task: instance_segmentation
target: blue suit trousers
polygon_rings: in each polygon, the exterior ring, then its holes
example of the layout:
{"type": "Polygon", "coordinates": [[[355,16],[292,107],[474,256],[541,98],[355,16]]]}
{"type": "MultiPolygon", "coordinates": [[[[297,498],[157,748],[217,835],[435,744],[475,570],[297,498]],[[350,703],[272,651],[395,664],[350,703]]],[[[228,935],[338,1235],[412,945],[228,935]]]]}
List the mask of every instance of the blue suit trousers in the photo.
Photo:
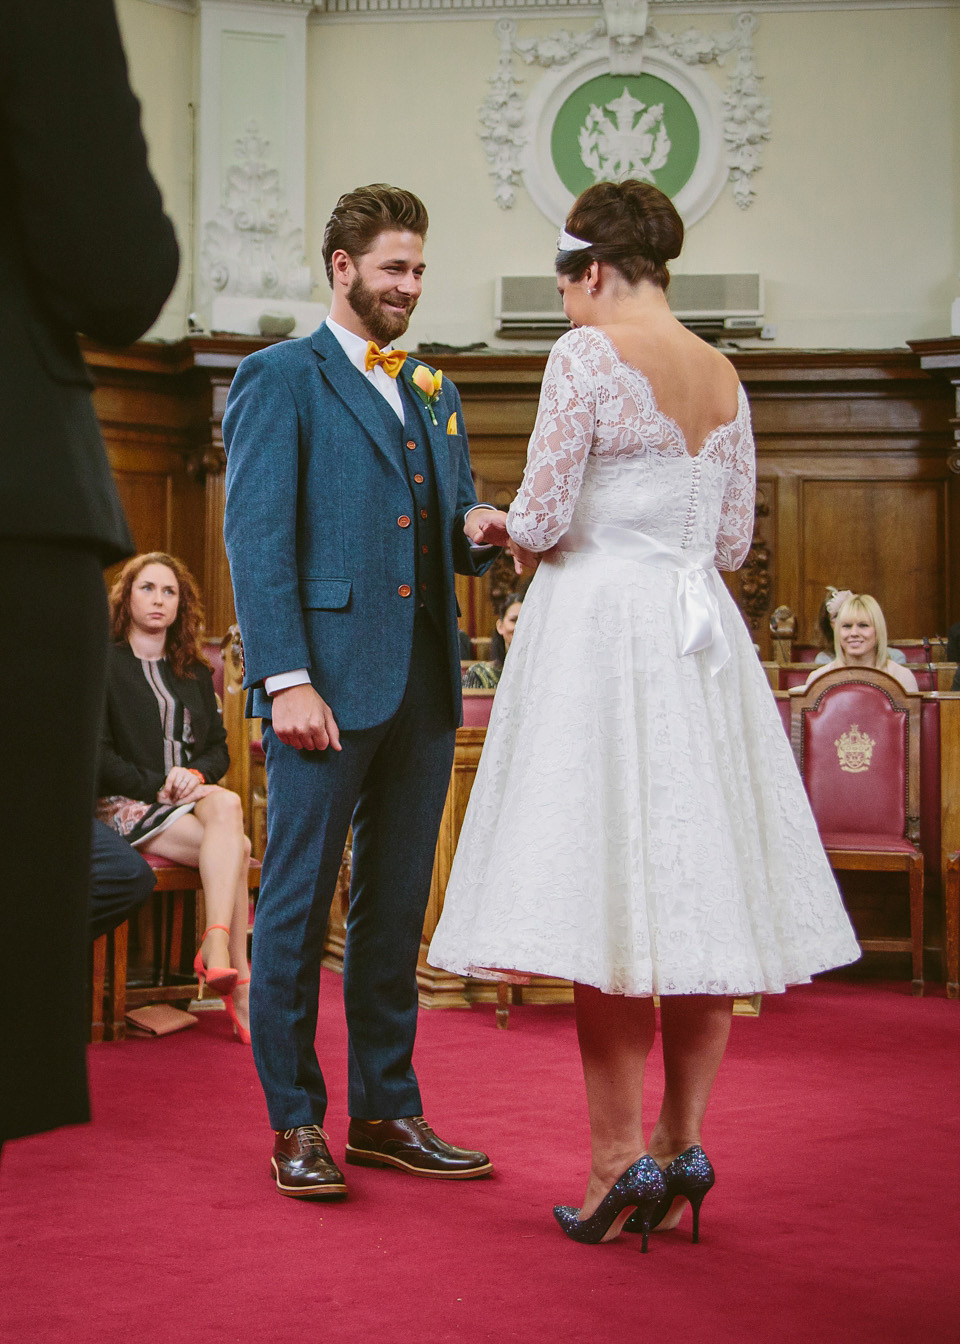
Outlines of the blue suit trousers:
{"type": "Polygon", "coordinates": [[[438,832],[453,760],[455,723],[444,644],[426,612],[418,610],[406,687],[398,711],[381,726],[341,733],[342,751],[302,751],[282,743],[267,723],[264,730],[268,785],[268,838],[255,924],[250,1008],[254,1056],[274,1130],[324,1122],[328,1093],[315,1049],[322,944],[348,829],[353,823],[353,864],[344,967],[344,998],[349,1040],[348,1105],[351,1117],[390,1120],[423,1112],[412,1060],[418,1008],[416,967],[438,832]]]}

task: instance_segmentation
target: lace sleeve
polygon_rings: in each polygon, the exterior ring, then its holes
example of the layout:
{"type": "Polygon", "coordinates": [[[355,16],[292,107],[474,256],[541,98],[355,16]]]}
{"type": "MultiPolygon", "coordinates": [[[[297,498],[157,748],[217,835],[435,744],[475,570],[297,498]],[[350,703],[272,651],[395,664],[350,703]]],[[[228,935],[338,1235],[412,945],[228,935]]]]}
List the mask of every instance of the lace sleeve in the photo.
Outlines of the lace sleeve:
{"type": "Polygon", "coordinates": [[[527,462],[520,489],[509,511],[506,527],[511,537],[527,550],[541,552],[553,547],[568,528],[582,483],[585,466],[594,437],[597,399],[596,384],[574,347],[580,333],[572,332],[557,343],[550,355],[544,375],[537,418],[529,444],[527,462]]]}
{"type": "Polygon", "coordinates": [[[740,408],[735,428],[731,435],[729,472],[726,483],[716,544],[716,567],[725,570],[736,570],[743,564],[748,554],[754,529],[755,475],[755,449],[748,404],[741,386],[740,393],[740,408]]]}

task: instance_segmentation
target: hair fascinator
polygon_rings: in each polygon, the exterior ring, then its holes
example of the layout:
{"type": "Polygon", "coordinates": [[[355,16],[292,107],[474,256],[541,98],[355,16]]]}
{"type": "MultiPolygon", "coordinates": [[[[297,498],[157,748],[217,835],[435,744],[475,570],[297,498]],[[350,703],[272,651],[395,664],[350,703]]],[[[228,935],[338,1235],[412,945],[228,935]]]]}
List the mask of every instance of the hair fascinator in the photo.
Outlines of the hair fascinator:
{"type": "Polygon", "coordinates": [[[592,243],[582,240],[567,232],[565,228],[562,228],[558,236],[557,243],[557,248],[558,252],[563,252],[583,250],[592,247],[592,243]]]}
{"type": "Polygon", "coordinates": [[[838,590],[828,584],[827,591],[829,595],[825,602],[826,609],[831,619],[835,620],[846,601],[854,596],[852,590],[838,590]]]}

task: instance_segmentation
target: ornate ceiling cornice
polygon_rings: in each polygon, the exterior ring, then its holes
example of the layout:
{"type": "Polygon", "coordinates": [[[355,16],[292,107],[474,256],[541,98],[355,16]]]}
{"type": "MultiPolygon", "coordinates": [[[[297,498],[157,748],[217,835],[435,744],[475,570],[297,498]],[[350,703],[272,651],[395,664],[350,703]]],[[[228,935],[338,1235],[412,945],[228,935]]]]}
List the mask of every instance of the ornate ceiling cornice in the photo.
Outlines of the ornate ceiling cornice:
{"type": "MultiPolygon", "coordinates": [[[[264,9],[278,7],[308,11],[314,20],[361,21],[367,19],[382,21],[431,18],[462,19],[514,16],[527,18],[554,17],[577,13],[589,17],[603,12],[599,0],[228,0],[232,4],[264,9]]],[[[653,11],[664,14],[857,10],[899,10],[959,7],[960,0],[651,0],[653,11]]],[[[150,3],[189,13],[197,13],[203,0],[144,0],[150,3]]]]}

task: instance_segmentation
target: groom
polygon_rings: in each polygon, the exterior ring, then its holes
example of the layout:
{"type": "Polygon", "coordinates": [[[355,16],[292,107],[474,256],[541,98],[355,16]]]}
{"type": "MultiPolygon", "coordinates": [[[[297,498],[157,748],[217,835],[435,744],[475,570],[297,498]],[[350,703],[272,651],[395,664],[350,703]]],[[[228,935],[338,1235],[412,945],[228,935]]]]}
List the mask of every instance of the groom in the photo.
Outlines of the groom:
{"type": "Polygon", "coordinates": [[[272,345],[239,364],[222,424],[228,454],[225,533],[254,716],[263,717],[269,800],[268,838],[257,910],[251,1008],[253,1051],[274,1132],[272,1171],[282,1195],[313,1198],[342,1196],[347,1190],[322,1129],[328,1097],[314,1047],[322,943],[348,828],[353,825],[353,867],[344,961],[344,1000],[349,1034],[347,1163],[392,1167],[416,1175],[462,1180],[492,1171],[486,1154],[447,1144],[426,1123],[412,1060],[418,1009],[416,967],[436,842],[462,708],[454,572],[480,575],[493,560],[482,526],[505,517],[476,503],[458,392],[389,344],[405,332],[422,289],[427,212],[412,193],[378,183],[341,196],[325,230],[322,253],[333,294],[330,317],[311,337],[272,345]]]}

